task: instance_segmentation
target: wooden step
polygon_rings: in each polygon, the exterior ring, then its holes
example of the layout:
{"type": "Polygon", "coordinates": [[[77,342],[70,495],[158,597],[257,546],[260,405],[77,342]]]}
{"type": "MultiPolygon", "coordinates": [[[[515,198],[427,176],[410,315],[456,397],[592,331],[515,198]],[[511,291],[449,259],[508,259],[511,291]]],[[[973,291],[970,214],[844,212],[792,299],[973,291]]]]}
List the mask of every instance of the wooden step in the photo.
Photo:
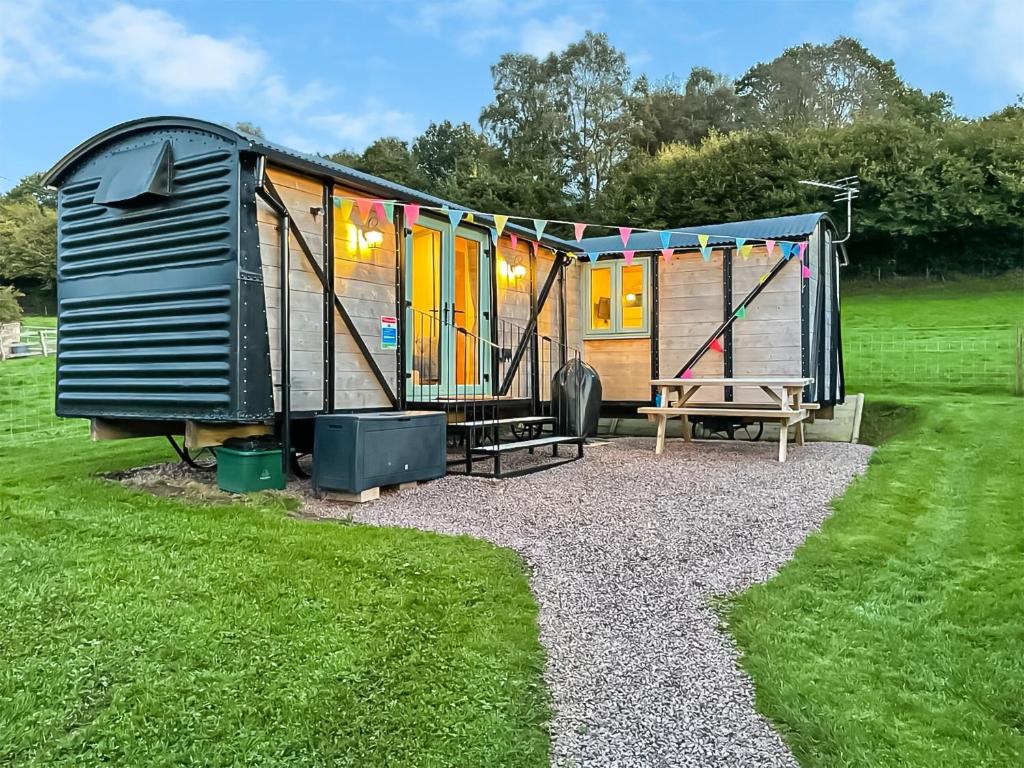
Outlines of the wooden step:
{"type": "Polygon", "coordinates": [[[540,438],[503,443],[496,445],[485,445],[475,447],[471,450],[475,453],[493,455],[523,449],[530,449],[549,445],[576,444],[582,442],[585,438],[561,436],[548,436],[540,438]]]}
{"type": "Polygon", "coordinates": [[[554,417],[546,416],[528,416],[524,417],[509,417],[497,419],[456,422],[448,423],[448,428],[473,428],[519,424],[541,424],[552,423],[555,421],[554,417]]]}

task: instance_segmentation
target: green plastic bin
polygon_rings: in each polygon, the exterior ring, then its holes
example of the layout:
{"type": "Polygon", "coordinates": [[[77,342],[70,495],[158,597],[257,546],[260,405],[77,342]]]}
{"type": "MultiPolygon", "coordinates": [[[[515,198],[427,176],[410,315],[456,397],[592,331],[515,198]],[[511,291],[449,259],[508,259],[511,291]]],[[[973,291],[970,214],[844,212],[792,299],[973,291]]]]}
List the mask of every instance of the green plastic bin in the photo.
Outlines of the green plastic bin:
{"type": "Polygon", "coordinates": [[[271,489],[278,490],[286,488],[281,465],[282,454],[280,449],[243,450],[222,446],[215,449],[217,458],[217,484],[221,490],[233,493],[248,493],[271,489]]]}

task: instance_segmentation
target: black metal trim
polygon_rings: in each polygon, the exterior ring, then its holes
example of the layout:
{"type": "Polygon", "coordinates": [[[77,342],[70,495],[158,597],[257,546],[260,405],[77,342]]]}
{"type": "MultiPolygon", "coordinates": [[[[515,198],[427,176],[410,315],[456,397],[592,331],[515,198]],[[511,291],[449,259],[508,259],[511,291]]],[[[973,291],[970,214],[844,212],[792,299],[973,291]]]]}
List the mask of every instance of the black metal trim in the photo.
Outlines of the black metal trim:
{"type": "MultiPolygon", "coordinates": [[[[538,333],[529,333],[530,343],[530,396],[533,412],[537,414],[540,404],[539,350],[538,333]]],[[[537,302],[536,288],[537,266],[536,249],[532,247],[529,250],[530,290],[530,315],[539,317],[537,302]]]]}
{"type": "MultiPolygon", "coordinates": [[[[651,298],[649,323],[650,333],[650,378],[655,379],[659,378],[658,372],[660,368],[660,281],[661,261],[659,253],[651,256],[650,265],[651,284],[650,291],[651,298]]],[[[657,392],[656,388],[651,387],[651,403],[655,402],[657,392]]]]}
{"type": "Polygon", "coordinates": [[[406,230],[404,208],[396,206],[394,223],[396,243],[396,294],[395,298],[396,316],[398,320],[398,347],[396,351],[397,389],[397,396],[400,408],[406,408],[408,393],[406,378],[407,373],[406,368],[406,325],[408,316],[406,294],[406,263],[408,242],[413,230],[406,230]]]}
{"type": "MultiPolygon", "coordinates": [[[[723,251],[722,271],[723,289],[723,319],[727,324],[722,338],[723,354],[723,375],[729,379],[734,375],[733,348],[733,326],[728,321],[733,312],[732,299],[733,282],[732,265],[733,247],[725,247],[723,251]]],[[[734,398],[733,387],[724,387],[724,401],[731,402],[734,398]]]]}
{"type": "MultiPolygon", "coordinates": [[[[801,277],[801,377],[810,377],[810,304],[809,281],[801,277]]],[[[805,242],[809,257],[810,242],[808,238],[805,242]]],[[[804,399],[810,399],[806,388],[804,394],[804,399]]]]}
{"type": "MultiPolygon", "coordinates": [[[[373,374],[392,407],[398,408],[398,400],[392,390],[390,384],[384,375],[351,318],[340,298],[334,293],[334,306],[370,368],[373,374]]],[[[313,256],[307,242],[295,223],[292,219],[289,224],[291,232],[324,290],[330,290],[327,285],[325,275],[313,256]]],[[[265,180],[265,187],[262,191],[264,197],[273,201],[271,205],[279,205],[288,211],[268,176],[265,180]]]]}
{"type": "Polygon", "coordinates": [[[567,289],[566,285],[565,272],[569,265],[568,259],[559,271],[558,277],[559,285],[559,303],[558,307],[559,313],[558,319],[559,323],[560,344],[559,351],[559,368],[563,367],[567,361],[568,338],[567,323],[567,289]]]}
{"type": "Polygon", "coordinates": [[[335,265],[333,183],[326,182],[323,187],[323,244],[325,275],[328,289],[323,292],[324,348],[323,364],[324,368],[324,410],[329,413],[333,412],[335,405],[335,316],[332,310],[335,287],[335,265]]]}
{"type": "Polygon", "coordinates": [[[816,334],[818,341],[815,364],[815,402],[820,404],[825,401],[827,395],[825,387],[825,367],[826,363],[825,352],[826,347],[825,336],[825,289],[828,275],[821,270],[825,259],[826,243],[830,246],[826,249],[831,252],[832,248],[831,241],[827,240],[825,229],[820,234],[821,241],[819,245],[817,262],[815,266],[818,276],[817,296],[815,298],[817,305],[817,322],[816,334]]]}
{"type": "Polygon", "coordinates": [[[520,341],[506,370],[505,377],[498,391],[499,396],[507,393],[516,375],[523,356],[530,341],[530,337],[534,335],[537,326],[538,314],[544,307],[558,273],[566,259],[564,252],[557,250],[554,262],[536,299],[536,307],[531,316],[520,341]]]}
{"type": "Polygon", "coordinates": [[[799,260],[792,258],[788,259],[782,258],[774,265],[763,282],[759,282],[744,298],[740,304],[732,312],[730,316],[724,321],[679,370],[675,375],[676,378],[680,377],[684,372],[692,367],[710,348],[712,341],[720,336],[736,319],[736,312],[741,308],[748,309],[750,305],[765,288],[782,270],[789,262],[799,260]]]}

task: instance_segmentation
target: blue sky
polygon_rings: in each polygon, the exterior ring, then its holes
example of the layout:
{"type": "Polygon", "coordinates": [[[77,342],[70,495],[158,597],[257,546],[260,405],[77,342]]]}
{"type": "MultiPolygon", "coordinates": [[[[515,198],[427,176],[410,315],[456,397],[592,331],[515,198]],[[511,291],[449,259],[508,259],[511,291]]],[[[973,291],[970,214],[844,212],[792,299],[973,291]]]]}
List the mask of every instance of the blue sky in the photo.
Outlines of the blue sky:
{"type": "Polygon", "coordinates": [[[951,93],[958,111],[971,116],[989,113],[1013,101],[1024,89],[1024,3],[1013,0],[897,0],[694,2],[663,0],[522,0],[403,0],[347,2],[219,2],[195,0],[73,3],[50,0],[0,0],[0,189],[6,189],[28,172],[46,169],[75,144],[119,121],[153,114],[181,114],[225,122],[249,120],[263,127],[269,139],[308,151],[359,149],[382,134],[411,139],[433,120],[475,120],[491,95],[489,67],[504,52],[514,50],[542,55],[560,49],[589,29],[605,32],[627,56],[634,74],[686,76],[693,65],[705,65],[737,77],[755,62],[770,60],[791,44],[827,42],[841,34],[856,36],[880,57],[895,59],[900,75],[917,87],[951,93]]]}

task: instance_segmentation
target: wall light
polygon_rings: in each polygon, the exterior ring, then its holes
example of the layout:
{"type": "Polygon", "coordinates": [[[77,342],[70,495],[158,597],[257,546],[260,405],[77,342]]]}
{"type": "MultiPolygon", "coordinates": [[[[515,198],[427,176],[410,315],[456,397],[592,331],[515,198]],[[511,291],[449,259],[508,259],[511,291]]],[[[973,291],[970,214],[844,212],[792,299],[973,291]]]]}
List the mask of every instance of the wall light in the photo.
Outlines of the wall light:
{"type": "Polygon", "coordinates": [[[509,281],[514,282],[522,279],[527,273],[527,269],[525,265],[521,264],[510,265],[505,259],[499,257],[497,264],[497,270],[499,275],[509,281]]]}

